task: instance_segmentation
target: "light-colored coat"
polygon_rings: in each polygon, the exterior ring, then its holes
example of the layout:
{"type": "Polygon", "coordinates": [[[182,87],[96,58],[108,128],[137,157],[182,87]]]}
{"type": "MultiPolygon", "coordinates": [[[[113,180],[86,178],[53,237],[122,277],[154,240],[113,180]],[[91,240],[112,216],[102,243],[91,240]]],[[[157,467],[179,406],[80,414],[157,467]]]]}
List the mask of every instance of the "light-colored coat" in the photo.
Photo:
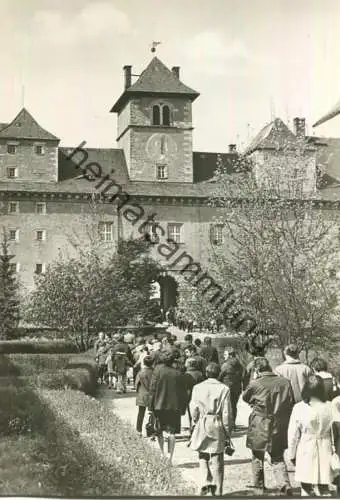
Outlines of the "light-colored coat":
{"type": "Polygon", "coordinates": [[[296,459],[296,466],[295,475],[296,481],[312,484],[330,484],[333,479],[331,468],[332,447],[331,442],[332,409],[330,403],[317,402],[309,404],[304,402],[300,402],[295,405],[290,419],[288,431],[288,459],[296,459]]]}
{"type": "Polygon", "coordinates": [[[277,375],[284,377],[290,381],[292,388],[294,396],[295,403],[302,401],[301,392],[306,382],[308,377],[313,374],[311,368],[306,365],[299,360],[292,359],[288,359],[283,363],[276,367],[275,371],[277,375]]]}
{"type": "Polygon", "coordinates": [[[213,378],[209,378],[193,387],[192,398],[190,404],[190,410],[195,427],[191,439],[190,447],[196,451],[208,453],[223,453],[227,438],[229,437],[233,422],[232,411],[230,397],[230,389],[224,384],[213,378]]]}

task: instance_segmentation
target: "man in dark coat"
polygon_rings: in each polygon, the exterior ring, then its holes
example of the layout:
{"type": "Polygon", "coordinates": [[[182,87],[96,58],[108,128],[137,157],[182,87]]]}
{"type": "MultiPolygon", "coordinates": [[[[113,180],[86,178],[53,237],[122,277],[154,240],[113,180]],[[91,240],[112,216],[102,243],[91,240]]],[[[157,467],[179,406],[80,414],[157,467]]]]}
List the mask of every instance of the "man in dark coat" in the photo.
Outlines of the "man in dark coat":
{"type": "Polygon", "coordinates": [[[223,383],[229,387],[233,418],[234,426],[235,426],[237,414],[237,407],[238,401],[242,391],[242,379],[244,370],[242,365],[236,356],[236,351],[232,348],[226,348],[224,352],[225,361],[222,365],[219,380],[223,383]]]}
{"type": "Polygon", "coordinates": [[[287,436],[289,421],[294,402],[294,398],[290,382],[286,379],[274,374],[267,359],[263,357],[255,360],[255,379],[251,381],[243,395],[243,400],[252,407],[249,423],[246,446],[252,450],[252,466],[254,483],[253,487],[263,494],[265,490],[264,477],[264,462],[265,454],[268,453],[272,465],[275,478],[281,493],[288,495],[292,494],[287,471],[283,456],[287,446],[287,436]]]}
{"type": "Polygon", "coordinates": [[[183,374],[178,369],[173,366],[176,360],[173,352],[168,351],[163,354],[161,360],[161,364],[157,365],[154,370],[151,381],[150,390],[150,408],[155,415],[159,432],[157,437],[161,451],[164,455],[164,438],[166,438],[168,443],[168,454],[166,455],[171,465],[175,445],[175,435],[180,433],[181,427],[181,415],[184,415],[187,407],[187,395],[185,382],[183,374]]]}
{"type": "Polygon", "coordinates": [[[205,337],[204,340],[203,346],[200,348],[199,353],[206,361],[208,365],[211,362],[219,364],[218,352],[216,348],[212,346],[212,342],[211,337],[205,337]]]}
{"type": "Polygon", "coordinates": [[[126,393],[126,377],[127,371],[129,366],[134,366],[134,360],[129,344],[124,341],[124,336],[120,335],[117,342],[112,348],[113,356],[113,363],[116,371],[118,375],[117,393],[126,393]]]}

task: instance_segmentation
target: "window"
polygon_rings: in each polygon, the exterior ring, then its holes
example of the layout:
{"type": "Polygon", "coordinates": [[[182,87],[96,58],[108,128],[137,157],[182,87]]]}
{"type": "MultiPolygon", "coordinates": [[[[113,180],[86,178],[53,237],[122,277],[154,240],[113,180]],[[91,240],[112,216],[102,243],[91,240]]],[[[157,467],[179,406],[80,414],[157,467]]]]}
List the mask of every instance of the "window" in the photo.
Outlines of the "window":
{"type": "Polygon", "coordinates": [[[7,174],[8,178],[16,178],[18,175],[17,168],[15,167],[8,167],[7,170],[7,174]]]}
{"type": "Polygon", "coordinates": [[[46,231],[44,230],[37,230],[36,233],[36,240],[39,241],[45,241],[46,239],[46,231]]]}
{"type": "Polygon", "coordinates": [[[152,119],[152,124],[155,125],[160,125],[160,107],[159,105],[155,105],[153,106],[152,119]]]}
{"type": "Polygon", "coordinates": [[[46,212],[46,203],[42,202],[40,202],[36,204],[36,213],[39,214],[45,214],[46,212]]]}
{"type": "Polygon", "coordinates": [[[176,223],[169,223],[168,226],[168,239],[173,241],[177,243],[181,243],[181,226],[183,225],[176,223]]]}
{"type": "Polygon", "coordinates": [[[17,202],[9,202],[9,206],[8,209],[9,213],[18,213],[19,211],[19,203],[17,202]]]}
{"type": "Polygon", "coordinates": [[[167,166],[165,165],[157,165],[157,179],[161,180],[163,179],[167,179],[168,177],[168,173],[167,166]]]}
{"type": "Polygon", "coordinates": [[[146,240],[153,242],[159,242],[159,237],[156,230],[156,224],[151,222],[144,225],[143,232],[146,240]]]}
{"type": "Polygon", "coordinates": [[[8,236],[10,241],[19,241],[19,230],[17,229],[11,229],[9,230],[9,234],[8,236]]]}
{"type": "Polygon", "coordinates": [[[35,153],[38,155],[44,155],[44,147],[41,145],[35,145],[35,153]]]}
{"type": "Polygon", "coordinates": [[[152,109],[152,124],[157,126],[161,125],[166,126],[170,126],[171,119],[170,108],[168,105],[161,103],[160,104],[154,105],[152,109]]]}
{"type": "Polygon", "coordinates": [[[109,242],[113,241],[113,223],[111,222],[100,222],[99,225],[99,234],[100,240],[105,242],[109,242]]]}
{"type": "Polygon", "coordinates": [[[170,111],[169,107],[170,106],[164,105],[162,109],[162,121],[163,125],[168,126],[170,126],[170,111]]]}
{"type": "Polygon", "coordinates": [[[7,153],[10,154],[15,154],[16,152],[16,145],[11,144],[7,144],[7,153]]]}
{"type": "Polygon", "coordinates": [[[215,225],[211,227],[211,240],[212,244],[217,245],[221,245],[223,242],[223,226],[221,225],[215,225]]]}
{"type": "Polygon", "coordinates": [[[9,265],[11,272],[16,273],[18,273],[20,270],[20,264],[18,263],[10,263],[9,265]]]}
{"type": "Polygon", "coordinates": [[[45,264],[41,263],[37,263],[35,267],[35,273],[37,274],[41,274],[45,272],[45,264]]]}

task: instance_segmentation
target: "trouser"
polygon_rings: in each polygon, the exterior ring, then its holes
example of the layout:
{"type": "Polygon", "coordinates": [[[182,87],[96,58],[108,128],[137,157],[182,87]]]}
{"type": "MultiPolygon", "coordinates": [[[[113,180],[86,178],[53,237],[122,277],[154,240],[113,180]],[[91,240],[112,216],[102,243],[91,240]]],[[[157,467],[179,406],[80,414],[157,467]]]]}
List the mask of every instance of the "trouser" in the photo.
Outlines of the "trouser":
{"type": "Polygon", "coordinates": [[[118,374],[117,387],[117,391],[120,392],[126,392],[126,380],[127,376],[125,372],[124,374],[118,374]]]}
{"type": "Polygon", "coordinates": [[[236,391],[231,389],[230,392],[230,396],[232,411],[234,425],[236,424],[237,410],[237,406],[241,391],[237,390],[236,391]]]}
{"type": "Polygon", "coordinates": [[[98,367],[98,376],[101,380],[102,381],[104,380],[106,369],[106,365],[104,364],[99,364],[98,367]]]}
{"type": "Polygon", "coordinates": [[[141,433],[142,432],[143,424],[146,408],[145,406],[138,406],[138,411],[136,427],[137,432],[141,433]]]}
{"type": "Polygon", "coordinates": [[[215,485],[217,495],[222,495],[223,484],[224,474],[224,453],[211,453],[213,454],[199,452],[199,464],[201,473],[202,483],[202,487],[210,485],[215,485]]]}
{"type": "MultiPolygon", "coordinates": [[[[290,485],[287,469],[284,461],[283,452],[279,453],[281,454],[276,453],[274,454],[270,453],[271,460],[271,464],[277,485],[280,489],[290,485]]],[[[264,488],[264,461],[265,451],[252,450],[252,470],[253,474],[254,486],[258,488],[264,488]]]]}

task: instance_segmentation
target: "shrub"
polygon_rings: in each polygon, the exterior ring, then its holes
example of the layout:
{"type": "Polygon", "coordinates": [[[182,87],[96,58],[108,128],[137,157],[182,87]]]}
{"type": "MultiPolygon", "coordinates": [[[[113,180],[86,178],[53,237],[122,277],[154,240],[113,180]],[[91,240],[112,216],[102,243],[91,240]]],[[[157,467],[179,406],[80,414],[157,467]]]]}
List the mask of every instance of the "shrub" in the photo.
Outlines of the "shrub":
{"type": "MultiPolygon", "coordinates": [[[[159,496],[194,495],[194,488],[187,484],[177,469],[169,468],[167,462],[162,458],[157,450],[151,447],[149,443],[138,438],[130,424],[124,422],[97,400],[92,399],[78,392],[66,391],[42,391],[41,395],[48,403],[54,414],[61,415],[72,429],[78,431],[84,442],[90,446],[97,456],[93,471],[94,477],[101,476],[100,467],[104,464],[114,470],[119,470],[125,484],[120,486],[125,490],[120,494],[137,495],[154,495],[159,496]]],[[[105,477],[106,487],[113,487],[113,491],[117,490],[117,485],[112,483],[112,477],[105,477]]]]}
{"type": "Polygon", "coordinates": [[[65,389],[77,390],[89,395],[95,395],[97,387],[97,377],[92,375],[92,374],[89,370],[82,368],[73,368],[61,370],[56,372],[52,370],[43,372],[34,376],[29,377],[28,383],[30,381],[40,389],[62,390],[65,389]]]}
{"type": "Polygon", "coordinates": [[[24,353],[29,354],[40,354],[73,353],[78,352],[74,344],[60,340],[62,341],[38,341],[40,342],[32,341],[22,341],[15,340],[11,341],[0,341],[0,354],[24,353]]]}
{"type": "Polygon", "coordinates": [[[66,368],[67,365],[70,359],[74,355],[66,354],[22,354],[18,353],[16,354],[11,354],[6,357],[12,364],[21,375],[31,375],[43,372],[47,370],[58,370],[66,368]]]}

